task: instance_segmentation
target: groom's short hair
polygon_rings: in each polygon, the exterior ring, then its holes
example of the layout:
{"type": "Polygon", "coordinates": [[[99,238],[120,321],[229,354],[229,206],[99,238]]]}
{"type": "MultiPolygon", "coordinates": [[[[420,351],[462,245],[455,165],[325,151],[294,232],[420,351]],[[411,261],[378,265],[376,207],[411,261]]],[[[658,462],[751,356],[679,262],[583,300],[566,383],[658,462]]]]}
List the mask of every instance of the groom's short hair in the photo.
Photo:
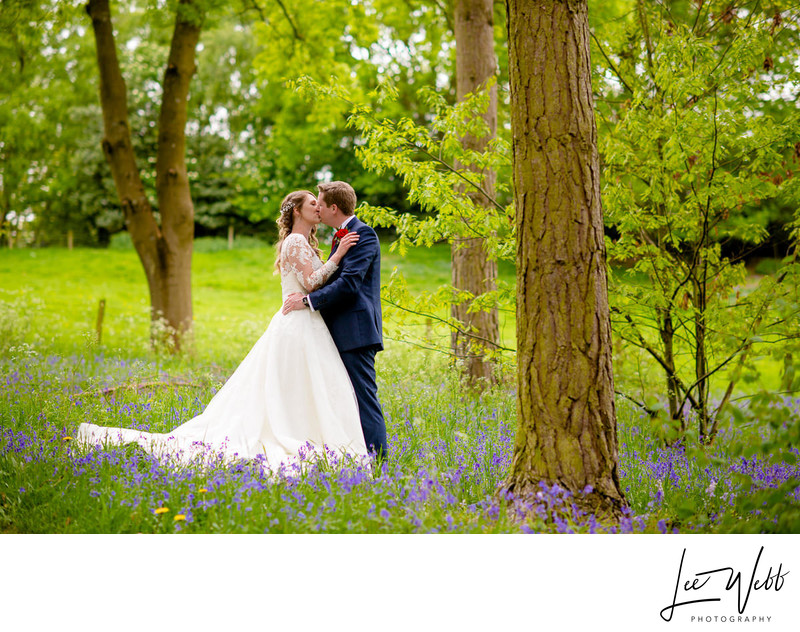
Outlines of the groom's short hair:
{"type": "Polygon", "coordinates": [[[348,183],[341,181],[319,183],[318,188],[319,192],[324,195],[324,201],[329,206],[335,204],[346,216],[353,215],[357,202],[357,198],[354,189],[348,183]]]}

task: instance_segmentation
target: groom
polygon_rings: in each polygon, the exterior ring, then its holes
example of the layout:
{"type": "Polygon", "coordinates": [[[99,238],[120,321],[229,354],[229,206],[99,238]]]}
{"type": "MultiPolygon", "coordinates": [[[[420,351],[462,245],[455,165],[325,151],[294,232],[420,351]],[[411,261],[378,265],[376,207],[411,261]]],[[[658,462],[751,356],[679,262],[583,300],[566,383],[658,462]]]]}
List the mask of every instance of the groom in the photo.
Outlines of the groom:
{"type": "Polygon", "coordinates": [[[362,429],[368,450],[375,452],[381,461],[387,456],[386,433],[383,413],[378,399],[375,375],[375,357],[377,352],[383,349],[382,336],[382,317],[380,301],[380,247],[375,231],[355,217],[354,212],[357,200],[354,190],[348,183],[337,181],[318,184],[319,193],[317,205],[322,222],[336,230],[331,254],[335,253],[340,238],[349,231],[359,234],[359,242],[348,251],[326,285],[306,296],[296,292],[286,298],[282,310],[284,314],[297,309],[319,310],[327,325],[351,380],[357,399],[362,429]]]}

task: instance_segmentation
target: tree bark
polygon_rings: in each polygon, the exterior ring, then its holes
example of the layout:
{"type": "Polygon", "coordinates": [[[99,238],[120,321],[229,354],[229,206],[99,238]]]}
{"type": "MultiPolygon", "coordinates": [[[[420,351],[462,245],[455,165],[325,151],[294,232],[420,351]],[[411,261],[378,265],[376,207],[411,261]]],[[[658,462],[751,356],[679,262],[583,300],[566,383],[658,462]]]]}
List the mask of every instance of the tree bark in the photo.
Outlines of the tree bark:
{"type": "MultiPolygon", "coordinates": [[[[454,33],[456,41],[456,70],[457,100],[462,101],[470,94],[482,89],[495,75],[497,67],[494,50],[493,0],[456,0],[454,15],[454,33]]],[[[474,328],[475,338],[456,331],[452,332],[451,347],[456,357],[463,361],[467,381],[474,385],[484,380],[492,383],[495,379],[492,362],[486,358],[486,351],[499,344],[499,319],[497,309],[468,313],[470,302],[452,305],[451,316],[465,325],[464,330],[469,331],[474,328]]],[[[497,262],[488,258],[481,238],[469,237],[469,227],[464,226],[461,234],[454,238],[451,249],[452,262],[451,267],[452,285],[460,290],[465,290],[476,296],[496,289],[497,262]]],[[[484,118],[489,129],[489,137],[479,138],[470,135],[461,139],[466,148],[484,152],[489,141],[496,136],[497,116],[497,88],[493,85],[490,90],[490,102],[484,118]]],[[[495,177],[494,172],[476,170],[483,180],[485,191],[493,196],[495,177]]],[[[491,201],[478,191],[468,191],[467,195],[477,206],[492,207],[491,201]]]]}
{"type": "Polygon", "coordinates": [[[557,484],[575,494],[576,504],[599,516],[617,519],[625,503],[619,480],[611,340],[596,132],[592,98],[589,50],[589,31],[586,0],[563,0],[543,3],[532,0],[507,0],[514,180],[517,235],[518,428],[510,474],[504,487],[518,496],[535,495],[541,483],[557,484]]]}
{"type": "Polygon", "coordinates": [[[679,410],[678,406],[679,386],[675,377],[674,344],[674,338],[675,334],[671,308],[667,307],[658,310],[660,316],[659,321],[659,330],[664,351],[664,359],[667,365],[666,376],[667,395],[670,419],[676,422],[682,437],[685,430],[685,420],[682,413],[683,407],[679,410]]]}
{"type": "Polygon", "coordinates": [[[2,200],[2,209],[0,209],[0,236],[6,235],[7,239],[7,245],[9,249],[13,249],[12,231],[13,229],[11,221],[7,216],[10,212],[11,206],[11,202],[9,190],[9,185],[7,175],[4,174],[2,194],[0,197],[2,200]]]}
{"type": "MultiPolygon", "coordinates": [[[[705,316],[708,309],[705,280],[695,282],[695,292],[694,299],[695,315],[694,319],[695,327],[695,374],[697,385],[696,398],[699,405],[698,413],[699,439],[701,443],[709,443],[710,423],[708,412],[708,361],[706,353],[706,323],[705,316]]],[[[706,273],[703,269],[704,278],[706,273]]]]}
{"type": "Polygon", "coordinates": [[[164,295],[164,316],[167,322],[181,336],[192,328],[191,263],[194,233],[194,212],[185,160],[185,130],[188,113],[188,96],[191,79],[196,71],[195,56],[201,30],[201,15],[196,0],[180,0],[178,5],[175,26],[163,82],[163,94],[159,122],[158,152],[156,166],[156,186],[159,208],[162,214],[163,254],[166,264],[162,291],[164,295]]]}
{"type": "MultiPolygon", "coordinates": [[[[126,87],[118,61],[108,0],[90,0],[86,8],[93,24],[100,80],[100,97],[104,122],[103,151],[109,163],[117,192],[124,212],[126,225],[143,266],[148,283],[153,324],[165,320],[170,340],[177,350],[184,334],[191,328],[192,316],[191,291],[191,258],[194,226],[192,204],[185,161],[185,130],[189,81],[195,70],[195,49],[200,35],[199,12],[192,0],[180,0],[164,82],[159,128],[159,140],[156,167],[156,190],[162,225],[158,225],[143,185],[132,144],[127,109],[126,87]]],[[[162,328],[153,327],[154,338],[162,328]]]]}

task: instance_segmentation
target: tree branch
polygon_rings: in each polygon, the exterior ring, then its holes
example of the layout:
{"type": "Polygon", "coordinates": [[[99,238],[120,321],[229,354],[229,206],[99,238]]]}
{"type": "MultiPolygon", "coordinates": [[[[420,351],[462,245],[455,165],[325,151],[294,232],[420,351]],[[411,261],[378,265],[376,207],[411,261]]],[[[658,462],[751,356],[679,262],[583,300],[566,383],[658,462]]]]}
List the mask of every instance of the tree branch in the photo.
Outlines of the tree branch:
{"type": "Polygon", "coordinates": [[[182,381],[173,381],[169,382],[157,381],[146,382],[133,384],[126,384],[110,387],[79,392],[77,396],[90,395],[106,395],[121,390],[139,390],[159,387],[163,388],[177,386],[197,388],[203,388],[205,384],[182,381]]]}
{"type": "Polygon", "coordinates": [[[635,94],[632,88],[625,80],[622,76],[619,70],[614,63],[606,53],[599,41],[597,37],[590,30],[590,35],[595,42],[598,48],[603,56],[606,60],[616,76],[627,90],[633,95],[635,94]]]}
{"type": "Polygon", "coordinates": [[[673,367],[670,366],[661,356],[641,335],[638,331],[634,322],[628,314],[624,314],[620,309],[612,306],[611,311],[619,314],[623,316],[629,324],[637,338],[637,341],[630,341],[646,351],[658,362],[671,378],[673,378],[678,387],[686,394],[678,409],[681,410],[687,399],[695,410],[699,410],[699,405],[692,395],[690,389],[687,389],[673,367]]]}
{"type": "Polygon", "coordinates": [[[486,344],[487,346],[498,350],[516,353],[515,349],[510,348],[500,345],[493,341],[463,329],[450,320],[438,316],[434,314],[419,312],[406,307],[382,297],[381,301],[405,312],[431,319],[444,324],[461,335],[477,340],[486,344]]]}
{"type": "Polygon", "coordinates": [[[658,413],[654,410],[649,408],[646,404],[640,402],[631,396],[619,390],[615,390],[615,394],[616,394],[630,401],[636,405],[649,415],[652,418],[656,417],[658,413]]]}
{"type": "Polygon", "coordinates": [[[440,164],[453,173],[462,179],[482,195],[494,206],[504,214],[506,210],[494,197],[490,195],[479,185],[468,178],[448,163],[440,158],[432,154],[424,148],[420,146],[412,141],[407,141],[408,146],[415,148],[419,151],[427,156],[435,162],[440,164]]]}
{"type": "Polygon", "coordinates": [[[304,37],[299,31],[287,9],[285,5],[282,0],[274,0],[278,5],[282,11],[285,17],[292,29],[295,37],[297,40],[304,41],[304,37]]]}

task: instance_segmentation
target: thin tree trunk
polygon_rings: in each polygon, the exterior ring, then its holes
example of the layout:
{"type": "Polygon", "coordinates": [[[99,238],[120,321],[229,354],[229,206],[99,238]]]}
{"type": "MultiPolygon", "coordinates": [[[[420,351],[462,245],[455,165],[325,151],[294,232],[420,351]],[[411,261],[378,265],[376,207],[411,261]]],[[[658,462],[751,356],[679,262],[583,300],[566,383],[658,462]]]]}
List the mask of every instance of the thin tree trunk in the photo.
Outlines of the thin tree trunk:
{"type": "MultiPolygon", "coordinates": [[[[191,326],[192,315],[190,274],[193,231],[193,210],[184,158],[186,113],[189,81],[195,69],[194,54],[200,31],[199,13],[191,0],[180,0],[164,83],[159,130],[156,187],[163,226],[157,224],[143,185],[132,145],[127,109],[126,86],[119,67],[108,0],[90,0],[86,8],[93,24],[100,79],[100,94],[104,123],[103,149],[110,166],[129,232],[144,269],[150,294],[152,320],[155,324],[162,319],[166,321],[175,349],[179,348],[180,338],[191,326]]],[[[153,335],[160,330],[154,326],[153,335]]]]}
{"type": "Polygon", "coordinates": [[[792,390],[792,386],[794,381],[795,369],[793,361],[793,354],[790,352],[785,352],[783,360],[783,371],[781,383],[781,391],[788,391],[792,390]]]}
{"type": "Polygon", "coordinates": [[[6,218],[10,210],[10,202],[8,190],[8,182],[4,180],[2,191],[0,195],[0,238],[7,233],[7,244],[10,249],[11,247],[10,239],[11,231],[11,226],[10,221],[6,218]]]}
{"type": "Polygon", "coordinates": [[[576,504],[600,516],[618,518],[625,501],[620,486],[611,352],[612,348],[605,264],[604,236],[599,180],[600,176],[590,76],[589,32],[586,0],[565,0],[543,3],[532,0],[507,0],[513,156],[517,235],[518,428],[511,469],[505,488],[517,495],[534,496],[542,483],[556,484],[574,493],[576,504]]]}
{"type": "Polygon", "coordinates": [[[10,212],[11,202],[9,193],[8,182],[4,180],[4,187],[2,193],[2,209],[0,212],[0,236],[6,233],[7,241],[7,245],[9,249],[13,249],[12,232],[13,228],[12,223],[8,216],[10,212]]]}
{"type": "Polygon", "coordinates": [[[706,287],[702,281],[696,284],[694,301],[695,313],[695,374],[697,382],[697,401],[700,407],[698,411],[699,438],[702,444],[708,442],[710,438],[710,432],[708,414],[708,365],[706,350],[706,327],[705,316],[707,309],[706,287]]]}
{"type": "Polygon", "coordinates": [[[678,385],[674,373],[675,369],[674,358],[674,327],[671,310],[667,308],[660,310],[661,318],[659,325],[660,333],[664,350],[664,359],[668,366],[666,378],[667,394],[670,417],[670,419],[679,422],[680,435],[683,436],[685,429],[685,420],[681,410],[680,412],[678,408],[678,385]]]}
{"type": "Polygon", "coordinates": [[[23,238],[24,216],[22,213],[17,213],[17,226],[16,230],[15,239],[16,247],[19,248],[23,243],[23,238]]]}
{"type": "MultiPolygon", "coordinates": [[[[462,101],[470,94],[485,87],[488,81],[494,79],[497,65],[494,51],[493,0],[456,0],[455,7],[456,70],[457,100],[462,101]]],[[[468,313],[470,302],[452,305],[452,316],[464,324],[467,331],[474,328],[475,338],[453,331],[451,344],[454,354],[464,362],[465,377],[472,384],[478,384],[482,379],[492,383],[496,378],[491,361],[486,358],[486,351],[499,344],[499,319],[497,309],[468,313]]],[[[468,237],[470,230],[465,226],[453,241],[451,249],[452,260],[451,269],[453,286],[477,296],[496,289],[497,263],[487,257],[482,238],[468,237]]],[[[489,105],[484,118],[489,129],[489,137],[477,138],[470,135],[462,139],[465,146],[476,151],[484,151],[489,141],[496,136],[497,116],[497,91],[494,85],[490,89],[489,105]]],[[[482,176],[485,189],[490,196],[494,191],[495,174],[491,170],[475,171],[482,176]]],[[[468,195],[475,204],[486,207],[492,207],[491,201],[478,191],[468,191],[468,195]]]]}

